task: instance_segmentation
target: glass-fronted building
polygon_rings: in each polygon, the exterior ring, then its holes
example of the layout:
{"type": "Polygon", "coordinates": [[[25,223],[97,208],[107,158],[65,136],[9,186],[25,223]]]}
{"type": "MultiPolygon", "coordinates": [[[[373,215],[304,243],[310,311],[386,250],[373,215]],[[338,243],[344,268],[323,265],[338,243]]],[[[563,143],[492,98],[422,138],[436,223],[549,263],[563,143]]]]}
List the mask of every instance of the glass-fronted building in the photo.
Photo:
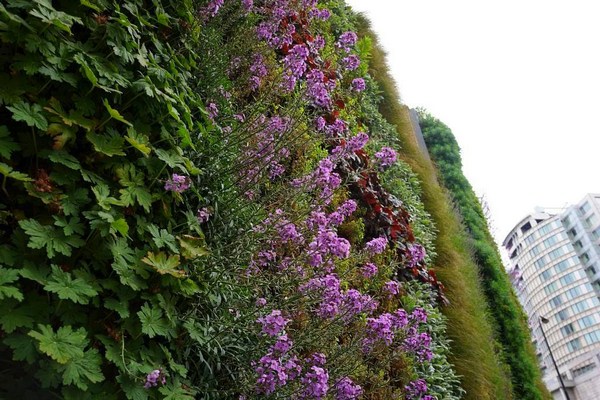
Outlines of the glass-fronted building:
{"type": "Polygon", "coordinates": [[[600,400],[600,194],[587,194],[579,204],[569,207],[557,214],[542,211],[531,214],[519,222],[507,236],[503,244],[510,258],[511,268],[510,276],[519,298],[528,316],[533,338],[541,368],[544,374],[544,380],[556,399],[563,399],[558,378],[543,334],[543,330],[571,400],[600,400]]]}

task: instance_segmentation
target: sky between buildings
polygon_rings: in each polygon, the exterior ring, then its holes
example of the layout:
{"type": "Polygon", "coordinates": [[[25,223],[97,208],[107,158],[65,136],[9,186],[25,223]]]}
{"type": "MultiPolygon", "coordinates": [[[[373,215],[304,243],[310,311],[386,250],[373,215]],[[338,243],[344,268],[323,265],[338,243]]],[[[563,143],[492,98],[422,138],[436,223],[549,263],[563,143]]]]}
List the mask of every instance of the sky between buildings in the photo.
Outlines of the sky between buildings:
{"type": "Polygon", "coordinates": [[[479,196],[484,196],[490,207],[496,241],[500,243],[516,223],[537,207],[559,207],[578,202],[588,192],[600,192],[600,25],[600,3],[594,0],[557,1],[553,0],[346,0],[353,8],[366,14],[388,55],[388,61],[403,102],[411,107],[424,107],[451,128],[461,147],[464,172],[479,196]]]}

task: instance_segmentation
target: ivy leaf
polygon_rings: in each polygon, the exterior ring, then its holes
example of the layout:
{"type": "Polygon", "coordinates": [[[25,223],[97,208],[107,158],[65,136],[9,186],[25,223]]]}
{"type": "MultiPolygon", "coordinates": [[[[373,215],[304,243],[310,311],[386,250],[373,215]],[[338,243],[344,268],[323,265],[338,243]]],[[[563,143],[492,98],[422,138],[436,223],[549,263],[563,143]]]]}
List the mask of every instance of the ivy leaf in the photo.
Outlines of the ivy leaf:
{"type": "Polygon", "coordinates": [[[194,400],[194,396],[195,392],[190,389],[184,388],[178,383],[168,383],[167,385],[160,387],[159,392],[164,395],[163,400],[194,400]]]}
{"type": "Polygon", "coordinates": [[[103,103],[108,112],[111,117],[131,127],[133,126],[130,122],[125,119],[117,110],[112,108],[106,99],[105,100],[104,98],[103,103]]]}
{"type": "Polygon", "coordinates": [[[36,263],[26,260],[23,263],[23,267],[19,271],[22,277],[36,282],[42,285],[46,285],[49,272],[47,266],[36,263]]]}
{"type": "Polygon", "coordinates": [[[67,194],[62,197],[61,202],[63,212],[66,216],[70,216],[78,214],[81,207],[89,202],[88,190],[83,188],[77,188],[67,193],[67,194]]]}
{"type": "Polygon", "coordinates": [[[13,170],[13,168],[4,163],[0,163],[0,174],[1,174],[9,178],[15,179],[16,180],[26,182],[30,182],[34,180],[31,178],[26,174],[13,170]]]}
{"type": "Polygon", "coordinates": [[[86,137],[93,145],[96,151],[107,155],[110,157],[117,155],[124,156],[124,141],[122,137],[114,130],[109,128],[104,135],[100,135],[92,132],[87,132],[86,137]]]}
{"type": "Polygon", "coordinates": [[[20,149],[20,146],[15,142],[13,140],[6,126],[0,126],[0,155],[8,160],[11,156],[12,152],[20,149]]]}
{"type": "Polygon", "coordinates": [[[180,245],[182,254],[184,258],[193,260],[199,257],[208,255],[211,253],[206,249],[205,244],[206,244],[204,238],[187,235],[177,236],[180,245]]]}
{"type": "Polygon", "coordinates": [[[118,232],[124,237],[128,237],[129,227],[126,220],[123,218],[119,218],[112,222],[111,223],[111,233],[118,232]]]}
{"type": "Polygon", "coordinates": [[[73,278],[70,273],[64,271],[53,264],[49,282],[44,286],[44,290],[57,294],[60,299],[66,300],[70,300],[76,303],[83,304],[88,304],[91,297],[95,296],[99,293],[83,279],[79,278],[73,278]]]}
{"type": "Polygon", "coordinates": [[[81,358],[74,358],[67,362],[63,374],[63,382],[66,386],[72,384],[85,391],[88,389],[88,382],[95,383],[103,381],[104,377],[101,370],[102,359],[97,349],[92,348],[86,351],[81,358]]]}
{"type": "Polygon", "coordinates": [[[147,256],[142,259],[142,263],[143,262],[150,266],[161,275],[168,274],[177,278],[182,278],[186,276],[185,272],[175,268],[180,265],[179,256],[177,255],[168,256],[162,252],[155,254],[151,252],[148,252],[147,256]]]}
{"type": "Polygon", "coordinates": [[[130,313],[128,305],[128,302],[126,302],[119,300],[111,298],[109,298],[104,301],[104,305],[106,309],[112,310],[117,312],[121,318],[125,318],[129,317],[130,313]]]}
{"type": "Polygon", "coordinates": [[[16,121],[21,121],[25,122],[28,126],[32,127],[36,127],[41,130],[46,130],[48,127],[48,122],[42,113],[42,107],[38,104],[33,104],[33,106],[26,102],[21,100],[12,107],[8,106],[7,108],[14,114],[12,118],[16,121]]]}
{"type": "Polygon", "coordinates": [[[151,338],[152,338],[158,335],[167,337],[171,336],[168,321],[164,319],[162,310],[152,307],[147,303],[145,303],[137,314],[142,324],[142,332],[146,334],[151,338]]]}
{"type": "Polygon", "coordinates": [[[118,274],[122,284],[130,287],[134,290],[138,291],[146,288],[147,284],[142,278],[146,279],[150,276],[148,271],[138,267],[139,260],[134,250],[130,247],[128,241],[122,238],[117,238],[110,245],[110,249],[115,261],[112,263],[112,267],[118,274]]]}
{"type": "Polygon", "coordinates": [[[0,315],[0,324],[3,330],[7,333],[11,333],[18,328],[24,327],[28,328],[32,328],[35,321],[31,314],[30,310],[24,307],[19,307],[11,309],[4,309],[1,317],[0,315]]]}
{"type": "Polygon", "coordinates": [[[92,187],[92,191],[96,198],[98,205],[103,209],[109,211],[112,207],[112,205],[123,206],[124,204],[123,202],[115,198],[110,196],[110,189],[108,185],[101,182],[96,184],[96,186],[92,187]]]}
{"type": "Polygon", "coordinates": [[[53,258],[58,253],[68,256],[72,255],[72,248],[77,248],[82,246],[85,242],[77,235],[66,236],[63,232],[56,229],[53,226],[41,225],[36,219],[20,220],[19,224],[29,237],[28,247],[35,249],[39,249],[46,248],[47,254],[49,258],[53,258]]]}
{"type": "Polygon", "coordinates": [[[85,329],[81,328],[75,331],[69,325],[60,327],[55,333],[50,325],[44,325],[38,324],[39,331],[30,331],[28,335],[37,340],[38,344],[39,350],[61,364],[64,364],[75,358],[82,358],[84,355],[83,349],[88,343],[85,329]]]}
{"type": "Polygon", "coordinates": [[[124,205],[133,205],[136,201],[144,208],[146,212],[150,212],[150,207],[152,203],[152,195],[148,190],[144,180],[144,176],[142,173],[138,173],[133,165],[129,164],[122,168],[117,170],[117,175],[119,178],[119,182],[124,188],[119,190],[121,194],[121,200],[124,205]]]}

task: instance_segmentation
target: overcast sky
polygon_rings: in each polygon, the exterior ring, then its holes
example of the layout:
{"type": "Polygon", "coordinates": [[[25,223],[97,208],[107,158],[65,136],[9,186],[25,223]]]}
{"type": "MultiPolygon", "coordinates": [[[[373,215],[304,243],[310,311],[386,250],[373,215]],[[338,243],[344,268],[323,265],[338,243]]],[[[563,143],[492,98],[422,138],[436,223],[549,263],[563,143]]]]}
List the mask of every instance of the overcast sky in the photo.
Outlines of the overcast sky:
{"type": "Polygon", "coordinates": [[[404,103],[411,107],[424,107],[451,128],[460,144],[464,171],[479,196],[485,196],[491,209],[496,239],[500,243],[516,223],[537,207],[559,207],[578,202],[589,192],[600,192],[600,38],[600,3],[594,0],[507,0],[497,1],[475,0],[346,0],[354,9],[366,13],[388,54],[388,61],[404,103]]]}

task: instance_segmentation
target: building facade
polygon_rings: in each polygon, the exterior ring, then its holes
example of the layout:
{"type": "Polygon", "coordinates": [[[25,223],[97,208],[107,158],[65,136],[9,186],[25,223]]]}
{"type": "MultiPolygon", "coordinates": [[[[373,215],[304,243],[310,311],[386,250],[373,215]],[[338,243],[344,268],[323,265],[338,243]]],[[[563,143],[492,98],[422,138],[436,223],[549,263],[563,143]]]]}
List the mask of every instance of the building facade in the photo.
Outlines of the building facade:
{"type": "Polygon", "coordinates": [[[503,244],[510,258],[511,268],[510,276],[518,296],[528,317],[533,339],[546,385],[556,399],[564,399],[560,386],[566,387],[570,400],[600,400],[600,194],[588,194],[576,205],[570,206],[558,214],[542,211],[531,214],[519,222],[507,236],[503,244]],[[553,363],[552,356],[563,380],[562,386],[553,363]]]}

